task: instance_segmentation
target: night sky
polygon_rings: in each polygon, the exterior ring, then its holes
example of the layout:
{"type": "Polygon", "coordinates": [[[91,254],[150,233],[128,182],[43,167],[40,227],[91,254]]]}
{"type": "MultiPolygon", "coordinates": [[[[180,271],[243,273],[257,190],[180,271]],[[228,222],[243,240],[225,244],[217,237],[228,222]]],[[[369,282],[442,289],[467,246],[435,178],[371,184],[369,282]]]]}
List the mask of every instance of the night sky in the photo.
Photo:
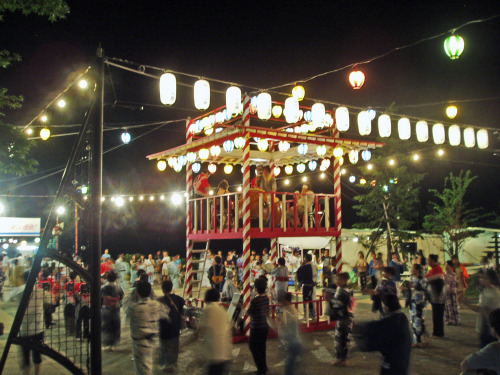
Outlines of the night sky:
{"type": "MultiPolygon", "coordinates": [[[[269,88],[363,61],[392,50],[447,31],[472,20],[488,18],[500,13],[498,1],[311,1],[265,2],[69,1],[71,12],[66,19],[52,23],[41,17],[7,13],[0,25],[0,48],[21,54],[23,61],[0,72],[0,87],[8,87],[10,94],[22,94],[25,100],[22,110],[6,111],[6,120],[16,125],[26,125],[82,70],[95,64],[95,51],[100,42],[107,56],[143,64],[236,83],[245,91],[248,87],[269,88]]],[[[445,116],[446,101],[456,100],[460,113],[453,123],[480,126],[499,130],[500,84],[500,17],[486,22],[471,24],[456,31],[465,39],[465,50],[458,60],[452,61],[444,54],[442,36],[390,54],[373,62],[357,66],[367,75],[362,90],[353,90],[348,82],[349,68],[305,83],[306,94],[305,105],[312,105],[314,99],[354,106],[375,108],[380,112],[392,105],[393,112],[449,123],[445,116]]],[[[104,155],[104,194],[144,194],[184,190],[184,173],[176,174],[172,169],[160,174],[146,156],[181,144],[186,137],[182,121],[161,128],[104,155]]],[[[167,249],[174,253],[184,251],[184,211],[167,204],[136,203],[118,211],[106,203],[103,208],[103,246],[111,249],[113,253],[167,249]]],[[[486,150],[446,147],[446,158],[436,161],[434,143],[418,144],[413,133],[407,149],[421,150],[423,159],[415,170],[426,174],[422,187],[421,216],[425,215],[430,188],[441,188],[448,173],[469,169],[479,176],[471,188],[469,197],[472,207],[482,207],[487,211],[500,210],[500,150],[499,133],[489,130],[490,147],[486,150]]],[[[150,122],[182,119],[201,115],[194,107],[191,88],[178,88],[177,102],[171,107],[163,107],[159,100],[157,80],[110,67],[106,69],[105,126],[109,128],[150,122]]],[[[4,190],[15,184],[24,184],[64,165],[76,136],[53,137],[45,142],[38,140],[33,153],[40,163],[37,175],[16,180],[0,178],[0,189],[4,190]]],[[[89,94],[71,88],[65,98],[69,106],[63,111],[49,110],[52,125],[80,124],[89,103],[89,94]]],[[[44,222],[50,206],[50,199],[15,198],[9,202],[11,216],[41,216],[44,222]]],[[[15,194],[54,195],[61,173],[15,189],[15,194]]],[[[344,226],[349,227],[358,220],[350,207],[357,190],[345,180],[342,191],[344,226]]],[[[120,130],[105,132],[105,150],[120,145],[120,130]]],[[[333,192],[333,185],[313,177],[312,188],[319,192],[333,192]]],[[[224,104],[224,95],[212,93],[210,110],[224,104]]],[[[53,135],[78,131],[78,127],[54,127],[53,135]]],[[[133,139],[153,128],[130,129],[133,139]]],[[[192,85],[197,78],[177,76],[178,81],[192,85]]],[[[84,181],[86,172],[80,168],[74,178],[84,181]]],[[[214,88],[225,90],[229,85],[212,83],[214,88]]],[[[396,122],[393,117],[393,138],[398,136],[396,122]]],[[[369,139],[374,140],[378,131],[374,125],[369,139]]],[[[273,100],[284,100],[285,96],[273,94],[273,100]]],[[[290,93],[292,85],[277,90],[290,93]]],[[[362,139],[354,132],[345,135],[362,139]]]]}

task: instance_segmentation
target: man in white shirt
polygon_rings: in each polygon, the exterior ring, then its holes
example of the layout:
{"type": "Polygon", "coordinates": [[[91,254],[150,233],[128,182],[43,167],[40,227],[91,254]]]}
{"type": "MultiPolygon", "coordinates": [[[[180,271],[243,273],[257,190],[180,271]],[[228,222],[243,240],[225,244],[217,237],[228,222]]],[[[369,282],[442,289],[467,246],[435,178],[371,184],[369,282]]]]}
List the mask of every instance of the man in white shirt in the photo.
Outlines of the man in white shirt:
{"type": "Polygon", "coordinates": [[[239,289],[236,286],[233,281],[233,273],[231,270],[227,270],[226,276],[226,280],[223,287],[222,294],[222,300],[231,302],[234,294],[239,293],[239,289]]]}
{"type": "Polygon", "coordinates": [[[154,266],[155,264],[153,258],[153,254],[149,254],[148,259],[145,260],[144,264],[146,268],[146,272],[148,276],[148,277],[149,282],[152,286],[154,282],[154,266]]]}
{"type": "Polygon", "coordinates": [[[169,256],[167,251],[164,251],[163,254],[163,258],[161,262],[162,266],[162,280],[166,280],[167,279],[169,274],[168,269],[168,264],[171,260],[171,258],[169,256]]]}

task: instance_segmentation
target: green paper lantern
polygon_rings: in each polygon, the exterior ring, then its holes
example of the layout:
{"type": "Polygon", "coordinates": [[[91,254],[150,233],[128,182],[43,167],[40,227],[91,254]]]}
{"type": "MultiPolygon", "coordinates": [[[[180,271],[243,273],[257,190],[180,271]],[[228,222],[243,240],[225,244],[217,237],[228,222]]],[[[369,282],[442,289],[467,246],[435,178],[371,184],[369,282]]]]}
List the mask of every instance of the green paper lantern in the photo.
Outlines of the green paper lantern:
{"type": "Polygon", "coordinates": [[[462,53],[464,49],[464,42],[463,38],[457,35],[453,35],[449,37],[444,41],[444,49],[447,55],[453,60],[458,59],[459,57],[462,53]]]}

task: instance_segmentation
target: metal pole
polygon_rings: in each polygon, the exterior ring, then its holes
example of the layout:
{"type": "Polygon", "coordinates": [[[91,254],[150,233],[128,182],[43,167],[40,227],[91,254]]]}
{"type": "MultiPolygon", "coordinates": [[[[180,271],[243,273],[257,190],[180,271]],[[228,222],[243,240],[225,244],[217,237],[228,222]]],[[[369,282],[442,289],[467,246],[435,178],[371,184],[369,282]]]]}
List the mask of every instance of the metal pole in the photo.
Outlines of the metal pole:
{"type": "Polygon", "coordinates": [[[78,243],[78,224],[79,220],[78,213],[78,205],[75,201],[75,254],[76,252],[79,256],[78,243]]]}
{"type": "Polygon", "coordinates": [[[102,182],[103,140],[104,83],[104,51],[100,46],[97,52],[97,56],[99,60],[100,72],[98,80],[98,98],[99,110],[93,125],[91,150],[92,154],[91,160],[90,197],[90,230],[89,271],[92,276],[91,291],[91,303],[90,310],[91,326],[90,349],[91,353],[90,366],[90,373],[93,375],[102,375],[101,328],[101,295],[100,272],[101,244],[101,214],[102,182]]]}

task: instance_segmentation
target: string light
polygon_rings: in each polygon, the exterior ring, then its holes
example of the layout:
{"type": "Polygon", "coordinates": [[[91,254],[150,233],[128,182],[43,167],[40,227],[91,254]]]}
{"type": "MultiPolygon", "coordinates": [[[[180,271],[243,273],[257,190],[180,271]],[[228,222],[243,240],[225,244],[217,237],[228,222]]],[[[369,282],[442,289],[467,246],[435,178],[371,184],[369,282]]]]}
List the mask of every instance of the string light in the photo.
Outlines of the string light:
{"type": "Polygon", "coordinates": [[[416,161],[417,161],[421,158],[420,157],[418,154],[414,154],[413,156],[413,160],[416,161]]]}
{"type": "Polygon", "coordinates": [[[88,86],[88,82],[86,81],[88,80],[82,79],[78,82],[78,86],[82,89],[86,89],[88,86]]]}
{"type": "Polygon", "coordinates": [[[60,99],[57,104],[60,108],[64,108],[66,105],[66,101],[64,99],[60,99]]]}
{"type": "Polygon", "coordinates": [[[48,116],[46,114],[42,114],[44,115],[40,116],[40,121],[44,123],[48,121],[48,116]]]}
{"type": "Polygon", "coordinates": [[[443,149],[439,149],[437,152],[438,156],[443,156],[444,154],[444,150],[443,149]]]}

